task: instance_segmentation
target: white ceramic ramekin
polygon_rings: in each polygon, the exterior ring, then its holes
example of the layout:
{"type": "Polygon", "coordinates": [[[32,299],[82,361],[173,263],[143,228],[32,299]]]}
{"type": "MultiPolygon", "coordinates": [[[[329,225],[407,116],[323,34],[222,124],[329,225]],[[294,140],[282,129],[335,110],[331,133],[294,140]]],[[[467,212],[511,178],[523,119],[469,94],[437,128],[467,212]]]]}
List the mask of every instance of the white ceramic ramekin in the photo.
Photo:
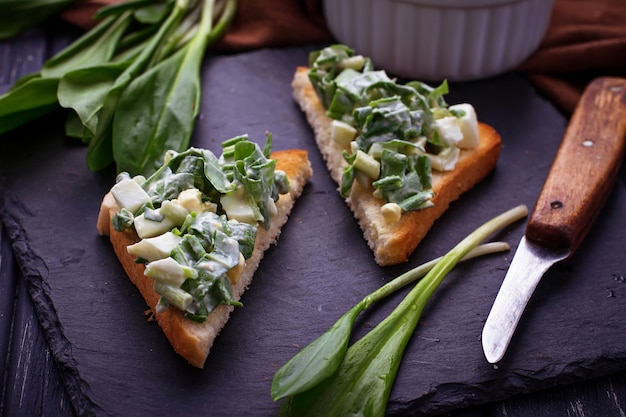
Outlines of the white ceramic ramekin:
{"type": "Polygon", "coordinates": [[[358,54],[371,57],[375,67],[398,76],[427,81],[438,81],[445,78],[452,81],[472,80],[489,77],[511,70],[527,58],[537,49],[547,30],[554,0],[324,0],[324,11],[329,28],[338,42],[348,45],[358,54]]]}

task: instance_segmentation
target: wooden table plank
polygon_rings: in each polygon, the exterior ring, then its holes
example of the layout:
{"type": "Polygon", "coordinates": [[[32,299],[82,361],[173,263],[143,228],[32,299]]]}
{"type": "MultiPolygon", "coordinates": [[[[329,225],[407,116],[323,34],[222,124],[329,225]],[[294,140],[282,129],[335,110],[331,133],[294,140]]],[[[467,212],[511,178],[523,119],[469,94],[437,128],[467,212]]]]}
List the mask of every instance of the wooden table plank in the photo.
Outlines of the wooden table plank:
{"type": "Polygon", "coordinates": [[[62,417],[74,417],[73,408],[48,347],[29,295],[25,280],[21,275],[13,258],[8,238],[3,228],[0,239],[1,254],[0,259],[0,329],[0,359],[4,365],[0,377],[2,381],[2,389],[0,393],[0,409],[2,415],[20,417],[51,415],[62,417]]]}

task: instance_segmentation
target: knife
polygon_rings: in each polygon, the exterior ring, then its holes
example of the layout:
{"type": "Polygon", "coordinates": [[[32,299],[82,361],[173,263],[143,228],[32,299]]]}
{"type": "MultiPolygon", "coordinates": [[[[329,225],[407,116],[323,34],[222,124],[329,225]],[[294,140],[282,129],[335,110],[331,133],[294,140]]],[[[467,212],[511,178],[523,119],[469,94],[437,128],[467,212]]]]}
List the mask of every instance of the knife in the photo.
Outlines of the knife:
{"type": "Polygon", "coordinates": [[[482,334],[483,351],[488,362],[497,363],[502,359],[524,310],[542,276],[553,264],[570,258],[578,247],[598,215],[612,188],[622,163],[626,142],[626,78],[602,77],[594,80],[587,86],[572,116],[555,159],[528,221],[525,233],[521,240],[485,323],[482,334]]]}

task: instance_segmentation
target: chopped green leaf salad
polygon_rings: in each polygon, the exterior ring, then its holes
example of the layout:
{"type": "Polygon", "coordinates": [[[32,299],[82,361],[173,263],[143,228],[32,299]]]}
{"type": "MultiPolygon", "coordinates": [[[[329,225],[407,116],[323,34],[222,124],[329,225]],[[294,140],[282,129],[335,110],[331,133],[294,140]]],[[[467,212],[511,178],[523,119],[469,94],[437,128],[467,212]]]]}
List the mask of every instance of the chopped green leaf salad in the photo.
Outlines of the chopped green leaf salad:
{"type": "Polygon", "coordinates": [[[343,150],[344,158],[348,164],[343,173],[340,191],[345,198],[349,195],[355,181],[367,188],[372,186],[374,195],[384,200],[383,213],[389,221],[396,221],[401,213],[425,208],[432,205],[432,169],[443,171],[454,170],[461,148],[475,148],[478,144],[478,125],[474,108],[468,104],[448,105],[443,98],[448,92],[447,81],[435,88],[418,81],[399,84],[382,70],[375,70],[370,58],[354,54],[353,50],[344,45],[333,45],[311,53],[309,59],[309,77],[319,98],[332,121],[331,132],[332,138],[343,150]]]}
{"type": "Polygon", "coordinates": [[[192,148],[180,153],[170,151],[166,153],[164,165],[148,178],[121,173],[111,191],[120,209],[111,221],[118,232],[133,227],[141,241],[128,247],[128,252],[146,265],[145,275],[154,280],[154,289],[161,296],[157,309],[158,313],[172,306],[183,311],[188,318],[202,323],[219,304],[241,305],[233,299],[231,285],[237,281],[239,272],[253,252],[258,224],[267,229],[277,210],[275,203],[280,195],[289,192],[289,181],[284,171],[276,170],[276,160],[270,159],[273,138],[269,134],[263,148],[250,141],[247,134],[230,139],[222,144],[222,154],[219,158],[208,150],[192,148]]]}

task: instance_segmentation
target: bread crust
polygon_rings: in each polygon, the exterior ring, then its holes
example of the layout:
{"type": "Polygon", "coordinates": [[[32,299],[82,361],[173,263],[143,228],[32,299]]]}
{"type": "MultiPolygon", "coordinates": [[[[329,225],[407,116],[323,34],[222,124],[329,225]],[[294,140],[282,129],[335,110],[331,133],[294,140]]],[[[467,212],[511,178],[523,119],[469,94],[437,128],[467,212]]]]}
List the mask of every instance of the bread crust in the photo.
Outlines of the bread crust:
{"type": "MultiPolygon", "coordinates": [[[[160,296],[153,290],[153,280],[144,275],[145,265],[136,263],[133,256],[128,254],[126,247],[139,241],[137,234],[131,229],[121,232],[116,231],[111,226],[111,218],[119,210],[116,202],[110,192],[103,198],[97,222],[97,229],[100,235],[109,236],[114,251],[129,278],[137,287],[156,318],[159,325],[176,352],[194,366],[202,369],[215,339],[228,320],[234,306],[221,305],[209,314],[205,322],[198,323],[186,318],[180,310],[172,308],[157,314],[156,306],[160,296]]],[[[234,300],[238,301],[250,284],[264,254],[268,247],[277,242],[282,227],[286,222],[296,199],[300,196],[307,181],[313,175],[307,152],[303,150],[274,151],[272,158],[277,160],[276,169],[285,171],[290,181],[290,190],[288,194],[281,195],[276,204],[279,213],[272,220],[271,226],[267,231],[259,226],[252,256],[246,261],[245,266],[237,282],[232,288],[234,300]]]]}
{"type": "MultiPolygon", "coordinates": [[[[377,264],[384,266],[405,262],[425,236],[435,222],[448,208],[451,203],[483,179],[495,168],[501,149],[501,138],[494,128],[484,123],[479,123],[479,145],[475,149],[462,149],[455,170],[444,172],[433,171],[432,185],[435,196],[432,200],[434,206],[426,209],[404,213],[399,221],[391,224],[386,223],[380,211],[383,201],[372,195],[372,189],[364,189],[356,180],[346,201],[358,221],[369,246],[374,254],[377,264]]],[[[343,149],[332,140],[330,128],[331,122],[308,77],[308,67],[297,67],[292,84],[294,98],[304,113],[313,130],[315,139],[332,178],[340,186],[343,170],[347,164],[342,155],[343,149]]]]}

